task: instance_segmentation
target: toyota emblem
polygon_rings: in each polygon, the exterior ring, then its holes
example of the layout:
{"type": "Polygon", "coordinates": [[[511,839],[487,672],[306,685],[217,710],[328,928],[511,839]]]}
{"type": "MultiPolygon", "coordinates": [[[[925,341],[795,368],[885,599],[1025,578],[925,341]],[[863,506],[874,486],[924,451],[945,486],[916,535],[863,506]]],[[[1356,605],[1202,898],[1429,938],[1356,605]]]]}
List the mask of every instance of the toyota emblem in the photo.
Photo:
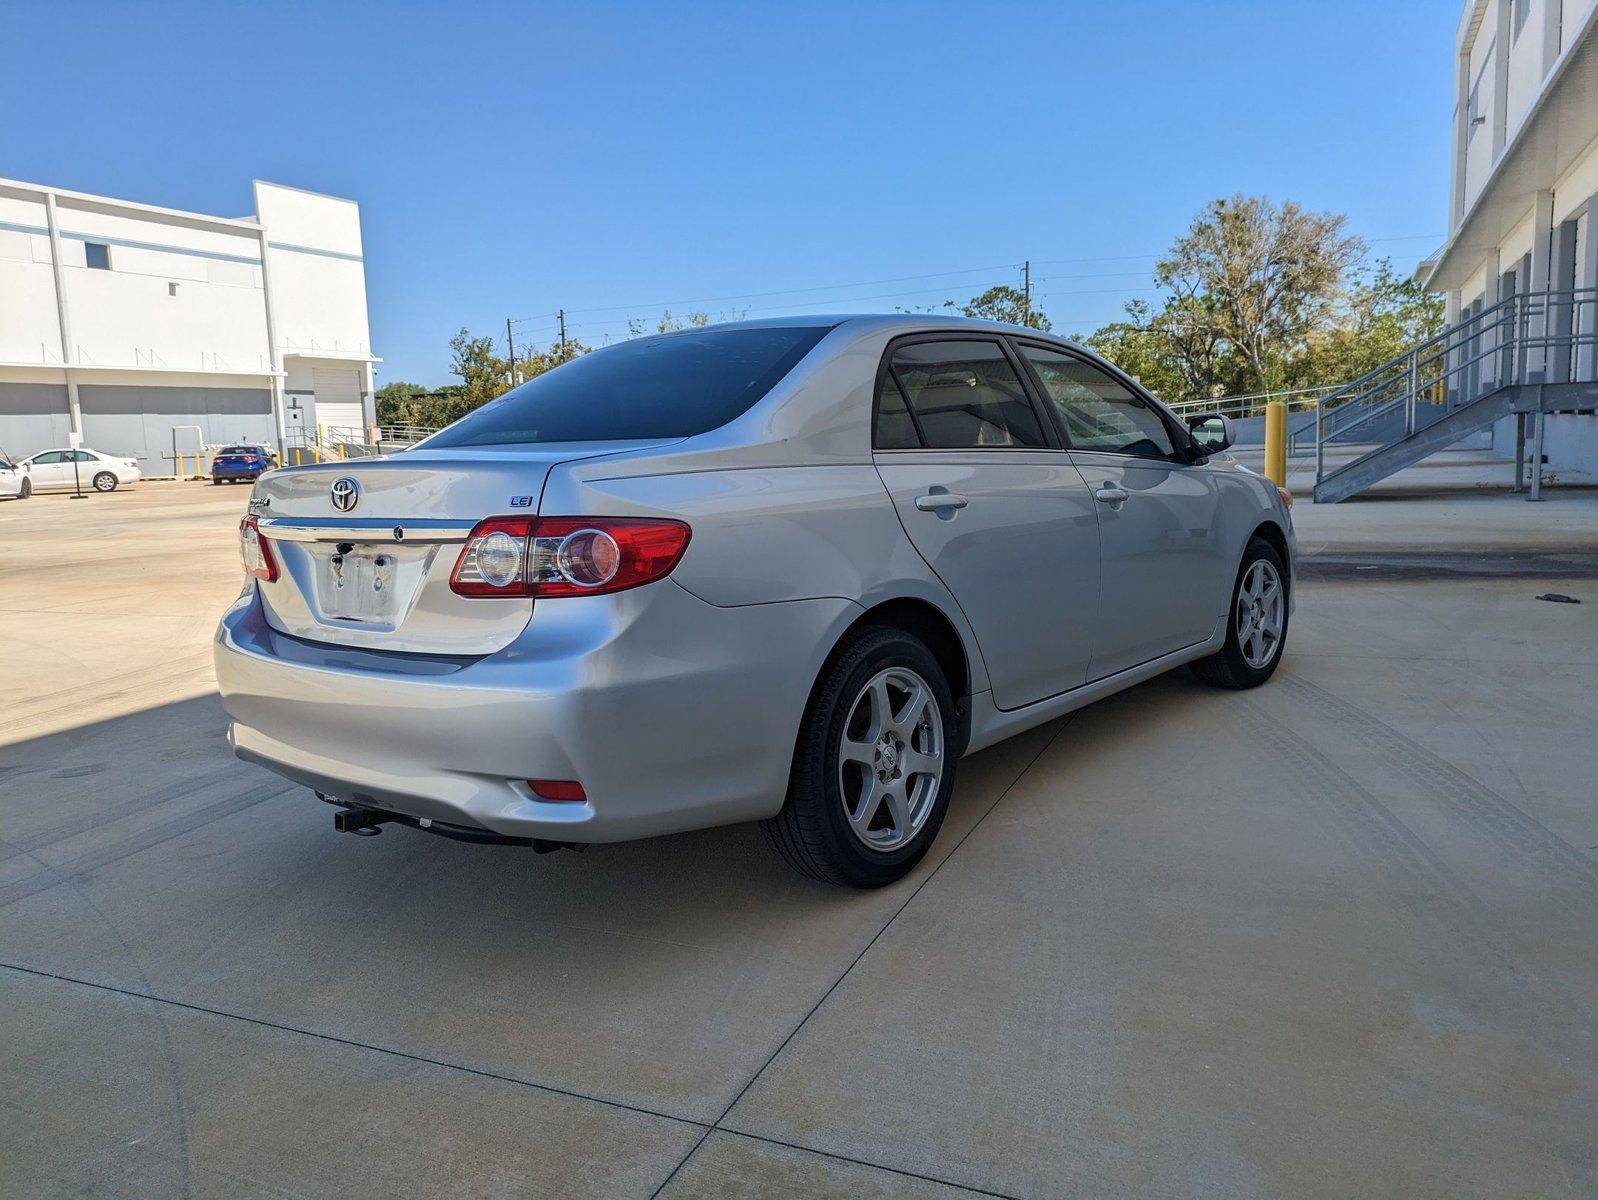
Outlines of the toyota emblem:
{"type": "Polygon", "coordinates": [[[360,487],[357,481],[350,477],[340,477],[331,484],[330,493],[331,503],[336,510],[342,512],[352,511],[358,503],[360,495],[360,487]]]}

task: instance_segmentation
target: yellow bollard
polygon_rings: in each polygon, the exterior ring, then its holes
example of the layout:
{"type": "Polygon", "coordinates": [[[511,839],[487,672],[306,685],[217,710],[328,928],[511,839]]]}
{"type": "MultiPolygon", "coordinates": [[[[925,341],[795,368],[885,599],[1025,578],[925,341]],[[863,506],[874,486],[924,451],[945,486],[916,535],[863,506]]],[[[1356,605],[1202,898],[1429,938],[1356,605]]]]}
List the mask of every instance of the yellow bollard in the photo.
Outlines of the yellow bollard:
{"type": "Polygon", "coordinates": [[[1287,406],[1284,400],[1272,400],[1267,403],[1265,417],[1265,475],[1279,486],[1285,486],[1287,473],[1287,406]]]}

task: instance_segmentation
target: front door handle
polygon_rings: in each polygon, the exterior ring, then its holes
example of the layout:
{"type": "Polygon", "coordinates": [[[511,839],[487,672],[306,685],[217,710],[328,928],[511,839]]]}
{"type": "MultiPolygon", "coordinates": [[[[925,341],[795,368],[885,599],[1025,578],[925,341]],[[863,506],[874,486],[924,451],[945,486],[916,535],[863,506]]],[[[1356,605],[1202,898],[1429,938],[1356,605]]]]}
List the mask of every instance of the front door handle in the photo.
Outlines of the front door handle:
{"type": "Polygon", "coordinates": [[[1097,501],[1116,507],[1123,503],[1129,498],[1129,494],[1119,486],[1109,483],[1104,483],[1094,490],[1094,496],[1097,501]]]}
{"type": "Polygon", "coordinates": [[[916,497],[914,503],[918,510],[937,513],[950,512],[966,507],[969,502],[966,496],[944,492],[934,492],[916,497]]]}

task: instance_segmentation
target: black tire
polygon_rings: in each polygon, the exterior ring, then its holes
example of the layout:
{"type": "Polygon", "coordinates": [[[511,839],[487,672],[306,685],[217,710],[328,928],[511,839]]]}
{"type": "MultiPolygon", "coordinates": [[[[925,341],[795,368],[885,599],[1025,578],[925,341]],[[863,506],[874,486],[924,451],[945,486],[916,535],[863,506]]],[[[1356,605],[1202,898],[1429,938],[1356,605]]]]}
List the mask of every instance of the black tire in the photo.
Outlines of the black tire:
{"type": "Polygon", "coordinates": [[[113,473],[106,471],[96,473],[93,477],[92,482],[93,489],[102,493],[108,493],[117,489],[117,478],[113,473]]]}
{"type": "Polygon", "coordinates": [[[1192,671],[1200,680],[1215,686],[1240,690],[1260,686],[1274,674],[1284,652],[1289,620],[1289,598],[1291,580],[1280,554],[1269,542],[1255,536],[1247,545],[1229,598],[1227,638],[1222,650],[1190,664],[1192,671]],[[1239,591],[1251,567],[1261,559],[1270,564],[1281,581],[1282,589],[1281,633],[1264,664],[1255,667],[1247,659],[1239,639],[1239,591]]]}
{"type": "Polygon", "coordinates": [[[219,477],[213,476],[211,481],[213,486],[217,486],[219,485],[224,481],[219,477]]]}
{"type": "Polygon", "coordinates": [[[938,834],[953,791],[957,761],[962,748],[954,698],[937,659],[920,640],[895,628],[867,628],[849,638],[833,653],[815,685],[798,735],[786,800],[780,813],[761,824],[774,849],[798,872],[823,881],[861,888],[880,887],[898,880],[915,867],[938,834]],[[896,666],[918,674],[932,690],[942,725],[943,769],[923,824],[907,843],[891,851],[876,850],[857,837],[848,823],[840,784],[839,747],[851,709],[868,682],[880,672],[896,666]]]}
{"type": "Polygon", "coordinates": [[[30,479],[24,478],[21,482],[21,487],[19,492],[18,499],[25,500],[31,497],[33,489],[30,479]]]}

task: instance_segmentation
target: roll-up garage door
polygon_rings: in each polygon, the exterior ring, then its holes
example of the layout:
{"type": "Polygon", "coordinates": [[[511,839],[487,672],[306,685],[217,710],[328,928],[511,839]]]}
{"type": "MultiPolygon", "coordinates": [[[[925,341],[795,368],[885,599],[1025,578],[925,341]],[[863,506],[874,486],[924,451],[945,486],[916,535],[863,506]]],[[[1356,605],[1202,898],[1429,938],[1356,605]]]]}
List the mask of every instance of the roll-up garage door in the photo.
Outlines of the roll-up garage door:
{"type": "Polygon", "coordinates": [[[326,435],[364,441],[364,418],[360,391],[360,372],[353,369],[313,368],[313,384],[315,395],[315,419],[326,435]]]}

